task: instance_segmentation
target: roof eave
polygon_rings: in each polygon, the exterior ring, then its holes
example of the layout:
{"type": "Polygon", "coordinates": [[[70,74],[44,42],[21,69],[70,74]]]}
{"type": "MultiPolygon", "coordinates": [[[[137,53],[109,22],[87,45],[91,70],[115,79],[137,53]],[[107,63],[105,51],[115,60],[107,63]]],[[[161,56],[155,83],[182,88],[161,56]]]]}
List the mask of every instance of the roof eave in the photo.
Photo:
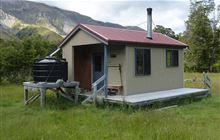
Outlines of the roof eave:
{"type": "Polygon", "coordinates": [[[85,26],[81,24],[79,24],[63,39],[60,43],[59,45],[58,43],[58,48],[62,48],[72,37],[73,36],[76,34],[79,29],[80,29],[84,31],[98,40],[103,43],[107,45],[108,45],[108,39],[96,33],[85,26]]]}
{"type": "Polygon", "coordinates": [[[77,33],[76,32],[79,28],[79,23],[76,27],[71,30],[69,34],[67,34],[65,38],[58,44],[58,48],[62,48],[69,40],[73,35],[73,34],[77,33]]]}
{"type": "Polygon", "coordinates": [[[171,46],[169,47],[177,47],[181,49],[184,49],[189,47],[189,46],[185,44],[185,45],[170,44],[156,43],[149,43],[141,42],[129,41],[125,41],[113,40],[109,40],[109,43],[117,43],[130,44],[134,44],[149,45],[155,45],[160,46],[167,47],[171,46]]]}

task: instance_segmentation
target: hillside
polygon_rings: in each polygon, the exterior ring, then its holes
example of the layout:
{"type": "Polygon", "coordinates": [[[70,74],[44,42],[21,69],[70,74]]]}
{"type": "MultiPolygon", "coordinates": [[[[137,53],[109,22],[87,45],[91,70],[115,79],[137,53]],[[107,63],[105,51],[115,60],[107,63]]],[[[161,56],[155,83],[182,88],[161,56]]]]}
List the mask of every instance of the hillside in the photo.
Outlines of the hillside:
{"type": "Polygon", "coordinates": [[[14,40],[19,39],[15,36],[17,35],[12,34],[14,33],[9,32],[3,28],[0,27],[0,39],[7,40],[14,40]]]}
{"type": "MultiPolygon", "coordinates": [[[[6,29],[11,33],[17,34],[21,30],[22,34],[26,32],[27,28],[27,26],[32,25],[30,26],[37,25],[39,28],[44,29],[49,29],[52,33],[55,36],[59,36],[59,35],[64,37],[66,35],[79,23],[98,25],[102,25],[107,26],[121,28],[131,28],[139,30],[143,30],[142,28],[136,27],[128,26],[130,27],[125,27],[121,25],[107,22],[103,22],[95,20],[89,17],[73,11],[69,11],[58,8],[57,7],[49,6],[45,4],[35,2],[20,0],[3,0],[1,1],[0,12],[0,25],[6,29]],[[57,35],[54,34],[56,33],[57,35]]],[[[52,38],[54,37],[50,37],[48,38],[52,38]]],[[[34,30],[37,31],[39,30],[34,30]]]]}
{"type": "Polygon", "coordinates": [[[58,42],[62,40],[62,37],[56,33],[52,31],[47,28],[35,25],[31,25],[29,26],[28,26],[22,29],[16,33],[16,36],[20,39],[30,36],[38,34],[42,36],[43,39],[44,37],[44,39],[49,41],[58,43],[58,42]]]}

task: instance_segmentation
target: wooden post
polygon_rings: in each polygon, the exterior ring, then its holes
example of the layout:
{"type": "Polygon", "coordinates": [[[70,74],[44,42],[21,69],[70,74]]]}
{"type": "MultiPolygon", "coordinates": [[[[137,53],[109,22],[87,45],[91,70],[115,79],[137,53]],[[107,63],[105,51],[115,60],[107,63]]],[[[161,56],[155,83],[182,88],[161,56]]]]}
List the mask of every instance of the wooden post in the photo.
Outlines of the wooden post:
{"type": "Polygon", "coordinates": [[[205,89],[206,87],[206,81],[204,80],[206,80],[205,76],[206,76],[205,72],[203,72],[203,84],[205,89]]]}
{"type": "Polygon", "coordinates": [[[105,90],[104,88],[105,96],[106,97],[107,97],[108,91],[108,46],[104,44],[104,72],[105,78],[104,82],[105,90]]]}
{"type": "Polygon", "coordinates": [[[24,88],[24,104],[26,105],[28,103],[26,103],[28,99],[28,90],[25,86],[24,88]]]}
{"type": "Polygon", "coordinates": [[[98,85],[94,86],[93,93],[93,102],[96,103],[97,91],[97,86],[98,85]]]}
{"type": "Polygon", "coordinates": [[[75,92],[74,96],[75,104],[79,103],[78,102],[78,96],[79,92],[79,88],[78,84],[75,88],[75,92]]]}
{"type": "Polygon", "coordinates": [[[59,88],[56,88],[55,91],[57,99],[60,97],[59,90],[59,88]]]}
{"type": "Polygon", "coordinates": [[[40,103],[41,107],[45,107],[46,102],[45,104],[46,99],[45,101],[45,99],[46,89],[41,87],[40,90],[40,103]]]}

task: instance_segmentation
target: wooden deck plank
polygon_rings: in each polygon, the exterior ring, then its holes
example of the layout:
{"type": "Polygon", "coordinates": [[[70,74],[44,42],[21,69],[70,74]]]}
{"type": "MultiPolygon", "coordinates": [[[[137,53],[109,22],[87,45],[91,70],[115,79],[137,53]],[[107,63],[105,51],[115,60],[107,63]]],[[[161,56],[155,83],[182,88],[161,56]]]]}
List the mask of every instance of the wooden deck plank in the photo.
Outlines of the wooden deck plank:
{"type": "Polygon", "coordinates": [[[122,96],[118,95],[114,96],[108,96],[105,101],[114,102],[123,103],[121,102],[127,103],[131,105],[137,105],[135,104],[150,102],[163,100],[170,99],[183,96],[198,95],[206,93],[208,93],[208,89],[204,89],[190,88],[178,88],[180,89],[176,89],[161,91],[146,93],[142,93],[134,95],[122,96]]]}

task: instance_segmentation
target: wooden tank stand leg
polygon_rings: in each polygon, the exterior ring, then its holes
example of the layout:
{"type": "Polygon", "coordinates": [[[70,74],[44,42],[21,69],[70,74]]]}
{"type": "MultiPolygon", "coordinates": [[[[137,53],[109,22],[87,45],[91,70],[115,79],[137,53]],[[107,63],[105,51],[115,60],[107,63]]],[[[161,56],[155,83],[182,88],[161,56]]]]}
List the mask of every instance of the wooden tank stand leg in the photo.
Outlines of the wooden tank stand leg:
{"type": "Polygon", "coordinates": [[[25,86],[24,88],[24,104],[27,105],[28,95],[28,90],[25,86]]]}
{"type": "Polygon", "coordinates": [[[40,104],[42,108],[44,108],[46,104],[45,93],[46,95],[46,89],[44,88],[40,88],[40,104]]]}
{"type": "Polygon", "coordinates": [[[74,97],[75,101],[75,104],[79,103],[78,102],[78,95],[80,91],[79,86],[76,86],[75,91],[74,97]]]}
{"type": "Polygon", "coordinates": [[[57,99],[59,99],[60,95],[59,92],[59,88],[56,88],[55,91],[57,99]]]}

